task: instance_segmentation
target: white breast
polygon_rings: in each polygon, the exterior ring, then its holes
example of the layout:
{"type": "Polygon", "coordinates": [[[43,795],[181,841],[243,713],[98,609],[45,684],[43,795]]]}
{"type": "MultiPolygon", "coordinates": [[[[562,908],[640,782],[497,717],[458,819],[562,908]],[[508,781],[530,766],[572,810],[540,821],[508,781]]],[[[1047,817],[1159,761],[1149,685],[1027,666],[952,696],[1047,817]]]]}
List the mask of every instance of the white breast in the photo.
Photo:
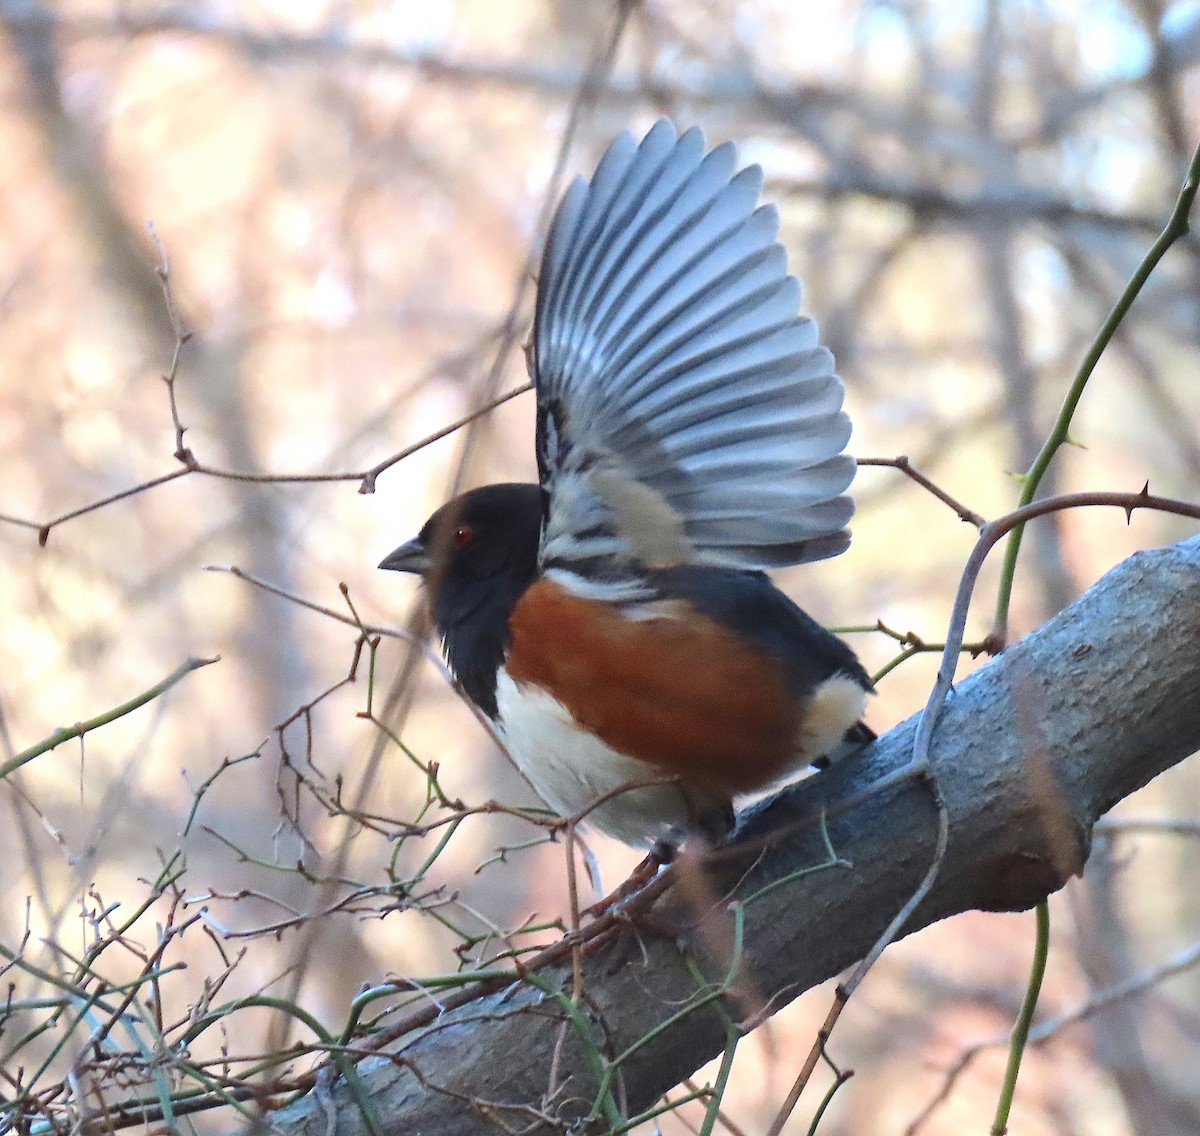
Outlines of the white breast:
{"type": "MultiPolygon", "coordinates": [[[[579,726],[566,708],[548,693],[534,686],[514,682],[502,667],[498,674],[497,701],[503,738],[513,760],[537,792],[555,812],[564,817],[577,816],[601,796],[622,786],[642,783],[657,775],[652,766],[621,754],[579,726]]],[[[631,789],[604,802],[586,815],[585,823],[628,844],[648,848],[658,840],[684,835],[696,825],[695,806],[682,788],[674,783],[631,789]]]]}

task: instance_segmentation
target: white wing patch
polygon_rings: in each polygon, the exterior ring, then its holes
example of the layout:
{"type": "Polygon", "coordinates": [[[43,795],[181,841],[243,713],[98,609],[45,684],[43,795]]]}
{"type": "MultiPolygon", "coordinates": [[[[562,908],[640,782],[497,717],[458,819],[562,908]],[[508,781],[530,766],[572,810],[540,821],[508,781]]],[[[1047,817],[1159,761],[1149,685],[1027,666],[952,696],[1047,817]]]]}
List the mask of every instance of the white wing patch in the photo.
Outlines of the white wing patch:
{"type": "Polygon", "coordinates": [[[674,510],[665,497],[621,468],[617,460],[599,462],[587,475],[588,483],[612,512],[618,533],[625,539],[637,560],[649,567],[666,567],[687,562],[690,558],[690,545],[684,532],[684,518],[674,510]]]}

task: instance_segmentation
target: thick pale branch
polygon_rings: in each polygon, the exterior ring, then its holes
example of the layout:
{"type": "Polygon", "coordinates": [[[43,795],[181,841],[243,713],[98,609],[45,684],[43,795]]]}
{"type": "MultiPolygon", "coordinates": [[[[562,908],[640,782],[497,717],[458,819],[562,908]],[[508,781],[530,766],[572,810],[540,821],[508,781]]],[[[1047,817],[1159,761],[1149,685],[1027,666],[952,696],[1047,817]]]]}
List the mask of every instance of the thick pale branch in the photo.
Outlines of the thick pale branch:
{"type": "MultiPolygon", "coordinates": [[[[782,794],[745,818],[734,850],[724,850],[702,873],[684,861],[655,912],[661,917],[709,912],[683,945],[710,982],[702,986],[675,942],[658,938],[632,950],[629,935],[590,946],[584,961],[585,1000],[570,1009],[571,964],[542,970],[530,981],[448,1012],[359,1065],[382,1132],[456,1136],[503,1131],[557,1132],[587,1113],[611,1118],[618,1101],[634,1115],[725,1046],[728,1017],[753,1024],[860,958],[929,866],[936,833],[928,786],[901,780],[886,792],[862,797],[867,786],[906,765],[916,722],[911,718],[879,740],[866,754],[782,794]],[[554,1086],[548,1081],[562,1020],[570,1020],[554,1086]],[[826,835],[845,864],[804,872],[827,859],[826,835]],[[715,901],[728,890],[738,905],[715,901]]],[[[961,683],[945,706],[931,757],[951,821],[950,847],[936,885],[907,931],[969,909],[1020,909],[1033,905],[1083,867],[1093,823],[1115,803],[1200,747],[1200,536],[1172,547],[1137,554],[1112,571],[1075,604],[961,683]]],[[[339,1134],[367,1130],[357,1108],[341,1083],[272,1117],[279,1132],[324,1134],[336,1109],[339,1134]]]]}

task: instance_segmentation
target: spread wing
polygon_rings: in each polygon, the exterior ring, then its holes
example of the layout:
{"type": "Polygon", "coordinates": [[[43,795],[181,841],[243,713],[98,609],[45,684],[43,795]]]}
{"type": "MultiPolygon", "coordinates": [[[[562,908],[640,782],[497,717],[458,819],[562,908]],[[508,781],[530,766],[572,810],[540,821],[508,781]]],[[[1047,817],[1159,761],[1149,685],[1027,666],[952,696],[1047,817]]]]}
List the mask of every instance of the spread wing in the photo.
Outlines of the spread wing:
{"type": "Polygon", "coordinates": [[[845,494],[855,472],[854,459],[842,452],[851,433],[831,352],[819,344],[816,323],[799,315],[800,284],[787,273],[786,252],[776,240],[779,221],[775,208],[757,204],[762,172],[756,165],[735,173],[736,151],[729,143],[706,153],[703,135],[694,128],[680,136],[664,118],[638,144],[625,132],[613,142],[590,181],[577,177],[558,208],[543,255],[534,331],[539,467],[548,500],[541,561],[594,579],[620,573],[634,560],[655,567],[694,562],[760,569],[824,558],[845,550],[853,504],[845,494]]]}

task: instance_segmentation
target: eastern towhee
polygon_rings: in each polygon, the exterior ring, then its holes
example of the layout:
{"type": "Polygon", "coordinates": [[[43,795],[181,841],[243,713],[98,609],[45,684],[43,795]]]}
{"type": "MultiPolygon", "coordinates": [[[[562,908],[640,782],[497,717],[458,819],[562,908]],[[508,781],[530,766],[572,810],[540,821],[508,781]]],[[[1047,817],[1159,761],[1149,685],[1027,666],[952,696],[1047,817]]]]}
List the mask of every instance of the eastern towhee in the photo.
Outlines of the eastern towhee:
{"type": "Polygon", "coordinates": [[[843,452],[850,433],[841,380],[812,320],[799,315],[800,285],[788,272],[775,208],[757,204],[763,174],[756,165],[735,173],[736,150],[728,143],[707,152],[699,129],[681,135],[663,118],[639,144],[626,132],[613,142],[590,181],[577,177],[560,204],[547,239],[538,286],[531,359],[536,389],[539,484],[499,484],[468,491],[436,511],[415,539],[389,554],[379,567],[421,574],[447,657],[466,694],[493,720],[516,764],[545,801],[562,816],[575,816],[609,793],[585,822],[633,846],[671,848],[696,832],[718,842],[731,829],[734,799],[873,737],[859,719],[872,683],[852,651],[778,590],[761,569],[827,558],[847,548],[855,460],[843,452]]]}

